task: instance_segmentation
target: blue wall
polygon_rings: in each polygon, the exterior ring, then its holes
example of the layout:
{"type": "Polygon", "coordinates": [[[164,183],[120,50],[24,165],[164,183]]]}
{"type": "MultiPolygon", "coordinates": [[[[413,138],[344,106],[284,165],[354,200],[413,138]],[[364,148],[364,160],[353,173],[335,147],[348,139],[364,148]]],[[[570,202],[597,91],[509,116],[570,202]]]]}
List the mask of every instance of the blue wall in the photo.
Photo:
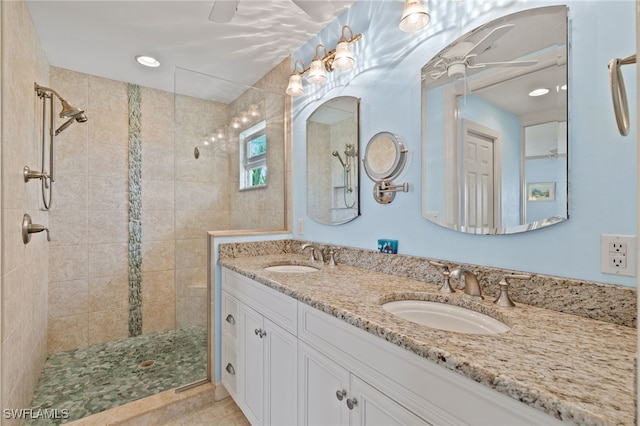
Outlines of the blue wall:
{"type": "MultiPolygon", "coordinates": [[[[402,1],[359,1],[292,56],[294,60],[301,59],[308,64],[318,43],[333,47],[339,38],[341,26],[347,24],[357,33],[363,33],[363,39],[354,45],[357,64],[354,70],[333,72],[327,85],[315,88],[305,83],[306,94],[293,100],[293,194],[294,224],[304,219],[304,235],[294,234],[296,238],[374,249],[378,238],[399,239],[399,253],[631,286],[636,286],[636,278],[600,274],[600,234],[636,234],[636,122],[632,119],[632,133],[626,138],[617,133],[609,91],[607,63],[612,57],[625,57],[635,52],[635,1],[586,1],[558,2],[497,0],[427,1],[432,18],[430,25],[418,33],[408,34],[401,32],[397,26],[402,7],[402,1]],[[436,53],[463,34],[479,25],[506,14],[529,8],[566,3],[569,8],[570,46],[569,61],[570,109],[569,113],[570,191],[569,201],[570,219],[566,222],[524,234],[485,236],[457,233],[426,221],[421,214],[421,123],[420,68],[436,53]],[[395,182],[410,182],[410,193],[397,193],[396,199],[389,205],[376,204],[372,196],[373,183],[363,173],[361,183],[361,216],[348,224],[332,227],[316,223],[306,215],[306,156],[305,137],[306,119],[320,104],[331,98],[345,95],[356,96],[362,99],[360,148],[362,152],[369,138],[380,131],[390,131],[400,135],[409,150],[409,157],[405,171],[395,182]]],[[[636,93],[635,65],[622,67],[628,93],[636,93]]],[[[636,115],[636,98],[630,99],[631,117],[636,115]]]]}

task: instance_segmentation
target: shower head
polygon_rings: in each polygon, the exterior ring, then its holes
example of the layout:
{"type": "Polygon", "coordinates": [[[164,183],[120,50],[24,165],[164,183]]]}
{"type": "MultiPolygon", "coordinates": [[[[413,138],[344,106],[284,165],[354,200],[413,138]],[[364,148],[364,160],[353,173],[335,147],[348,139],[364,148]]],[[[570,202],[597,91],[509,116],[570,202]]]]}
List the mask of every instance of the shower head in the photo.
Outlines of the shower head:
{"type": "MultiPolygon", "coordinates": [[[[60,97],[60,99],[62,106],[62,110],[59,115],[61,119],[62,118],[67,118],[74,117],[81,114],[84,115],[84,111],[80,109],[69,104],[67,101],[60,97]]],[[[86,121],[86,115],[85,118],[83,121],[86,121]]]]}
{"type": "Polygon", "coordinates": [[[74,121],[79,122],[86,122],[88,119],[86,115],[82,110],[81,112],[77,114],[72,116],[57,129],[54,134],[56,136],[58,135],[72,124],[73,124],[74,121]]]}
{"type": "Polygon", "coordinates": [[[357,156],[357,152],[353,144],[347,144],[346,147],[345,151],[345,155],[348,157],[355,157],[357,156]]]}

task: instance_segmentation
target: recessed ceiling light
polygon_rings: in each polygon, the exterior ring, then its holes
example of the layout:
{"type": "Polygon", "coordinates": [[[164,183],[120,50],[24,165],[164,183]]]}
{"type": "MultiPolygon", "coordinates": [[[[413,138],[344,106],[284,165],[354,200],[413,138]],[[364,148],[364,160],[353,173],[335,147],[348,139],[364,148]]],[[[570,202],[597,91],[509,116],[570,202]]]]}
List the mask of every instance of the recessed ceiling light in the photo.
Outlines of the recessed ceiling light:
{"type": "Polygon", "coordinates": [[[549,93],[549,89],[545,88],[541,88],[533,90],[529,94],[529,96],[535,97],[537,96],[541,96],[546,94],[549,93]]]}
{"type": "Polygon", "coordinates": [[[150,56],[142,55],[137,55],[136,58],[137,62],[141,64],[142,65],[149,67],[158,67],[160,66],[160,62],[154,58],[150,56]]]}

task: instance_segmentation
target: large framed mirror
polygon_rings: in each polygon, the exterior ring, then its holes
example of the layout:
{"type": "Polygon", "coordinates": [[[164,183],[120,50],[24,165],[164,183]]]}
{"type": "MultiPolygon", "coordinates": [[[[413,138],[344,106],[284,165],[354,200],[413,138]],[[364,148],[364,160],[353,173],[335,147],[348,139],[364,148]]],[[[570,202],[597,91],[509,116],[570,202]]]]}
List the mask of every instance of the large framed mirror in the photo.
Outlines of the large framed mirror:
{"type": "Polygon", "coordinates": [[[337,225],[347,223],[360,215],[359,196],[360,175],[359,171],[360,111],[360,101],[357,97],[344,96],[331,99],[319,106],[307,119],[307,213],[310,218],[325,225],[337,225]]]}
{"type": "Polygon", "coordinates": [[[442,226],[462,232],[478,234],[505,234],[529,231],[568,220],[568,148],[567,22],[568,10],[566,6],[551,6],[522,11],[496,19],[465,34],[446,47],[422,68],[423,182],[423,217],[442,226]]]}

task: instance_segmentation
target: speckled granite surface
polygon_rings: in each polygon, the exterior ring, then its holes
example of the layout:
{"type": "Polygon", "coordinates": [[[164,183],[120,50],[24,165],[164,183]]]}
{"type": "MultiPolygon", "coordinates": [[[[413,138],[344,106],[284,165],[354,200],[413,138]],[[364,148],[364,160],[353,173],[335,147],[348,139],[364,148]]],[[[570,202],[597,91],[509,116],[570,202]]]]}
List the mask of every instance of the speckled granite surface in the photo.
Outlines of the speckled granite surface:
{"type": "MultiPolygon", "coordinates": [[[[587,307],[570,307],[585,315],[571,315],[552,308],[546,309],[521,303],[514,309],[501,309],[492,304],[493,296],[490,286],[485,288],[486,298],[481,302],[471,301],[461,292],[446,296],[437,293],[439,273],[425,261],[407,256],[387,255],[356,249],[342,249],[337,256],[340,265],[334,267],[324,266],[321,271],[304,274],[269,272],[264,270],[264,266],[291,261],[304,264],[308,258],[298,253],[300,241],[283,240],[269,243],[224,244],[220,246],[220,264],[417,354],[569,423],[584,425],[615,424],[634,424],[635,403],[634,388],[634,360],[636,349],[636,329],[615,323],[635,323],[635,311],[631,315],[629,305],[635,306],[635,291],[615,293],[619,288],[591,283],[580,284],[565,280],[540,283],[541,277],[536,276],[529,290],[513,291],[516,303],[550,298],[549,291],[556,297],[568,298],[570,306],[579,303],[587,307]],[[432,329],[394,317],[380,306],[384,302],[407,297],[441,301],[473,308],[500,319],[512,328],[509,332],[489,336],[467,335],[432,329]],[[600,307],[600,298],[619,297],[626,303],[623,309],[630,312],[620,314],[611,306],[600,307]],[[607,321],[589,319],[591,311],[605,311],[607,321]],[[366,268],[348,265],[366,263],[366,268]]],[[[497,273],[488,270],[483,280],[497,273]]],[[[481,274],[485,268],[473,268],[481,274]]]]}

